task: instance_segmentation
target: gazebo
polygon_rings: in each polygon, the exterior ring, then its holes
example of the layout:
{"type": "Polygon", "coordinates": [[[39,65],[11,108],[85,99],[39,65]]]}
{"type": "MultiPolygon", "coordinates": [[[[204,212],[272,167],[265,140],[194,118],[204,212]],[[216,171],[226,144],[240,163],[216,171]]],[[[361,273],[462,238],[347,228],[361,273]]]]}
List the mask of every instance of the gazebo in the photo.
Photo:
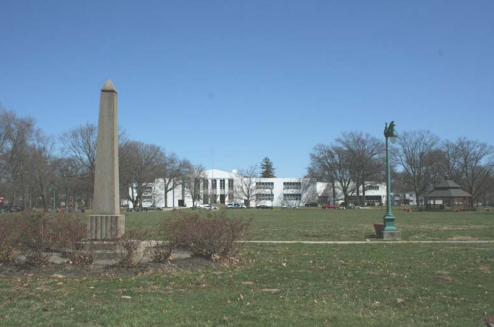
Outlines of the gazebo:
{"type": "Polygon", "coordinates": [[[447,178],[444,181],[434,187],[434,190],[428,194],[424,196],[427,209],[444,209],[446,205],[452,208],[470,208],[472,195],[461,189],[461,187],[453,181],[447,178]]]}

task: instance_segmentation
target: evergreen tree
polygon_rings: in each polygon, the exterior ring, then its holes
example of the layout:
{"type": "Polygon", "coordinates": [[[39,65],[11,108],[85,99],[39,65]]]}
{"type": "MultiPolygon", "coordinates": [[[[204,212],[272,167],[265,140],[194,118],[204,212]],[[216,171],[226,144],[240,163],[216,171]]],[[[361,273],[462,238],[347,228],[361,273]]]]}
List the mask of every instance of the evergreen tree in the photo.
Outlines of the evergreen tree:
{"type": "Polygon", "coordinates": [[[261,170],[261,177],[264,178],[272,178],[276,177],[275,174],[275,169],[271,160],[267,157],[265,157],[262,161],[260,166],[261,170]]]}

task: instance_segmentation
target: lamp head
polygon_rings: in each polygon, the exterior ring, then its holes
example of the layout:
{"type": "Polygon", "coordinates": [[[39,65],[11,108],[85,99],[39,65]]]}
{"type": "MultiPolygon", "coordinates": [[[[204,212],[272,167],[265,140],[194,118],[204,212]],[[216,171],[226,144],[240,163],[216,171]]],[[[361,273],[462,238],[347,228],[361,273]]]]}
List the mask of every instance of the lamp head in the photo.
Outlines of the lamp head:
{"type": "Polygon", "coordinates": [[[396,141],[397,136],[398,138],[398,133],[396,132],[395,127],[394,121],[391,121],[391,122],[387,128],[385,133],[385,137],[391,138],[390,139],[392,143],[395,143],[396,141]]]}

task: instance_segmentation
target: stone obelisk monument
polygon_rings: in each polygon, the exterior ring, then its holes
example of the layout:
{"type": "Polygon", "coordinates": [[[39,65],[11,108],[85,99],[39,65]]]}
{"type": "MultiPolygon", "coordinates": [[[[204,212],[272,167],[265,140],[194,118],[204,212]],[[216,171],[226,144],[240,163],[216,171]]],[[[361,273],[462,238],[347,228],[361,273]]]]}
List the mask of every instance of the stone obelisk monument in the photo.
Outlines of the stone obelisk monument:
{"type": "Polygon", "coordinates": [[[94,214],[88,217],[88,239],[108,240],[117,239],[123,235],[125,226],[125,216],[120,214],[119,180],[118,141],[118,115],[117,92],[110,79],[101,88],[99,115],[95,171],[93,210],[94,214]]]}

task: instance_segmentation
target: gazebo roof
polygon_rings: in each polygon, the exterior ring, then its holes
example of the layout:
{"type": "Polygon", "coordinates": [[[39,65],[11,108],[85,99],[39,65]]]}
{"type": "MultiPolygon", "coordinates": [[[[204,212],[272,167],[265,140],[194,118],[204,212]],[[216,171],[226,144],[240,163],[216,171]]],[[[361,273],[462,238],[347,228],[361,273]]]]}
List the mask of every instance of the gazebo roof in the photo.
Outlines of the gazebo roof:
{"type": "Polygon", "coordinates": [[[446,179],[433,188],[435,189],[424,197],[429,198],[460,198],[471,197],[472,195],[467,192],[462,190],[460,186],[451,180],[446,179]]]}
{"type": "Polygon", "coordinates": [[[441,189],[461,189],[461,187],[453,181],[448,179],[446,179],[434,187],[434,190],[441,189]]]}

